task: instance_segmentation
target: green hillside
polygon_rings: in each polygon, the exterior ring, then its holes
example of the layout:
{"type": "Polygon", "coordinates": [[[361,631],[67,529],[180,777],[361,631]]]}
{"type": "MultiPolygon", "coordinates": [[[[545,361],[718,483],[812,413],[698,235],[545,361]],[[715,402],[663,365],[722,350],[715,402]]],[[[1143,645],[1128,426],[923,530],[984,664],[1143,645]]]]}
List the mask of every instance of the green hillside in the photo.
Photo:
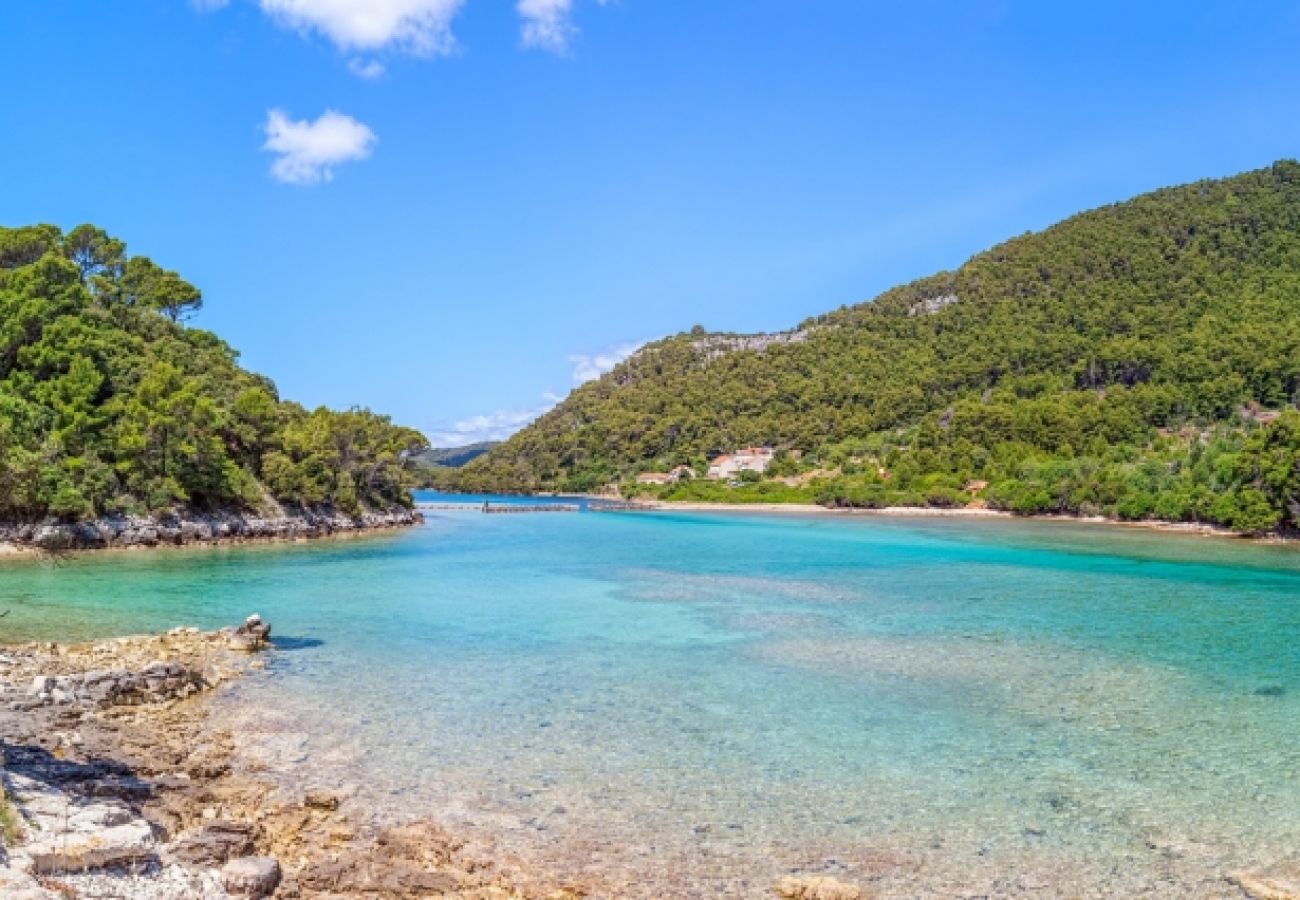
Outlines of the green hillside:
{"type": "Polygon", "coordinates": [[[788,334],[751,337],[690,332],[651,345],[597,381],[584,385],[539,421],[459,472],[448,484],[459,487],[584,490],[684,462],[698,467],[712,454],[756,443],[801,453],[779,457],[773,478],[734,489],[697,483],[668,490],[668,495],[736,499],[816,499],[829,504],[867,505],[983,503],[1023,512],[1062,512],[1220,522],[1248,532],[1296,524],[1300,415],[1290,411],[1300,395],[1300,163],[1285,161],[1235,177],[1166,189],[1074,217],[1044,231],[1012,239],[948,271],[888,291],[874,300],[809,320],[788,334]]]}
{"type": "Polygon", "coordinates": [[[420,452],[414,456],[414,460],[419,463],[430,466],[456,468],[466,465],[491,450],[499,442],[493,441],[483,441],[459,447],[445,448],[429,448],[420,452]]]}
{"type": "Polygon", "coordinates": [[[409,503],[404,460],[427,444],[421,435],[367,411],[309,410],[280,400],[271,381],[237,366],[238,353],[211,333],[181,323],[202,304],[198,289],[143,256],[128,256],[124,243],[89,225],[64,233],[52,225],[0,229],[0,520],[79,519],[110,513],[143,513],[183,505],[201,509],[253,509],[269,497],[301,505],[330,504],[346,510],[409,503]]]}

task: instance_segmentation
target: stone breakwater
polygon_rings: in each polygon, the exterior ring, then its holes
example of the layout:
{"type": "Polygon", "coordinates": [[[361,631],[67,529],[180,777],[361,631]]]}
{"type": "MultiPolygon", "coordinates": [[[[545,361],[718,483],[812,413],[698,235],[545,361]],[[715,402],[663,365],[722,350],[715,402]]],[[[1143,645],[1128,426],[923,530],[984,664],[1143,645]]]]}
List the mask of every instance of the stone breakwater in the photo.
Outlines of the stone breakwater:
{"type": "Polygon", "coordinates": [[[0,545],[51,551],[145,547],[259,540],[293,540],[372,530],[410,526],[424,521],[419,512],[399,507],[387,510],[369,510],[353,514],[330,508],[286,509],[267,515],[245,512],[207,512],[183,511],[152,516],[114,516],[73,524],[24,523],[0,525],[0,545]]]}
{"type": "Polygon", "coordinates": [[[39,900],[73,897],[167,898],[173,900],[271,896],[297,898],[449,896],[477,900],[579,897],[589,892],[528,873],[508,862],[472,858],[457,839],[433,823],[420,820],[396,826],[373,825],[351,808],[353,791],[343,784],[293,791],[259,773],[239,771],[234,759],[242,736],[227,725],[208,698],[241,677],[264,668],[271,626],[253,615],[241,626],[208,633],[179,628],[156,637],[129,637],[81,645],[29,644],[0,648],[0,838],[0,897],[39,900]]]}

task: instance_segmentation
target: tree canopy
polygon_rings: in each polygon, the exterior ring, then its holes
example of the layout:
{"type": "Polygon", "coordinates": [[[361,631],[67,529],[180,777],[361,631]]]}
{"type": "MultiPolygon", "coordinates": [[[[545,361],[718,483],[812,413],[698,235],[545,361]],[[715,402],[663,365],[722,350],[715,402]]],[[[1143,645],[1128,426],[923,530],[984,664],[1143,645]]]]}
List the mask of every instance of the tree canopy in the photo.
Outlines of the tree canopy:
{"type": "Polygon", "coordinates": [[[144,256],[128,256],[125,243],[88,224],[65,233],[52,225],[0,228],[0,519],[21,520],[54,517],[71,521],[101,514],[157,511],[181,504],[204,509],[257,507],[269,498],[296,504],[329,504],[347,510],[409,503],[407,459],[428,445],[423,436],[366,410],[308,410],[280,399],[271,381],[237,366],[238,354],[212,333],[181,324],[202,305],[200,290],[144,256]]]}

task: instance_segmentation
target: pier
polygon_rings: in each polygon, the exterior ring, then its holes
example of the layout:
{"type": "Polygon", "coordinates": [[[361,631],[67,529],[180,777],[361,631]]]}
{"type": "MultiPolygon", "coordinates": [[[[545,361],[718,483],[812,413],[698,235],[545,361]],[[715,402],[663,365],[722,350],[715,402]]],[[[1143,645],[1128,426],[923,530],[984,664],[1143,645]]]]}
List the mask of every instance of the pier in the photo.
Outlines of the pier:
{"type": "Polygon", "coordinates": [[[468,502],[416,503],[416,509],[422,511],[478,511],[485,514],[577,513],[582,512],[614,512],[651,511],[659,508],[657,504],[635,501],[613,500],[590,500],[586,504],[572,503],[540,503],[536,504],[488,502],[478,503],[468,502]]]}

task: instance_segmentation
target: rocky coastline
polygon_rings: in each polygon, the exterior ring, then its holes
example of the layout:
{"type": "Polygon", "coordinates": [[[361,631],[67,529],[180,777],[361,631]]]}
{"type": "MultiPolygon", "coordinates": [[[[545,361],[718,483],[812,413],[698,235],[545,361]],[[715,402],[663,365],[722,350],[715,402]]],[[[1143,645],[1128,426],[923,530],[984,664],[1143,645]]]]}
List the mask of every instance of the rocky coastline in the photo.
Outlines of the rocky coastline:
{"type": "Polygon", "coordinates": [[[0,648],[0,896],[17,900],[55,900],[72,897],[161,898],[191,900],[270,896],[296,898],[453,896],[474,900],[533,897],[559,900],[584,894],[469,855],[449,833],[427,820],[381,828],[351,809],[346,785],[291,794],[258,773],[241,771],[236,761],[240,735],[214,714],[210,699],[228,685],[264,667],[270,626],[254,615],[240,626],[207,633],[189,629],[75,645],[35,643],[0,648]]]}
{"type": "Polygon", "coordinates": [[[419,511],[402,507],[348,513],[332,507],[293,508],[277,507],[259,512],[176,510],[168,513],[148,516],[109,516],[78,523],[37,522],[17,523],[0,523],[0,548],[54,552],[87,550],[145,548],[259,541],[288,541],[411,526],[424,521],[419,511]]]}

